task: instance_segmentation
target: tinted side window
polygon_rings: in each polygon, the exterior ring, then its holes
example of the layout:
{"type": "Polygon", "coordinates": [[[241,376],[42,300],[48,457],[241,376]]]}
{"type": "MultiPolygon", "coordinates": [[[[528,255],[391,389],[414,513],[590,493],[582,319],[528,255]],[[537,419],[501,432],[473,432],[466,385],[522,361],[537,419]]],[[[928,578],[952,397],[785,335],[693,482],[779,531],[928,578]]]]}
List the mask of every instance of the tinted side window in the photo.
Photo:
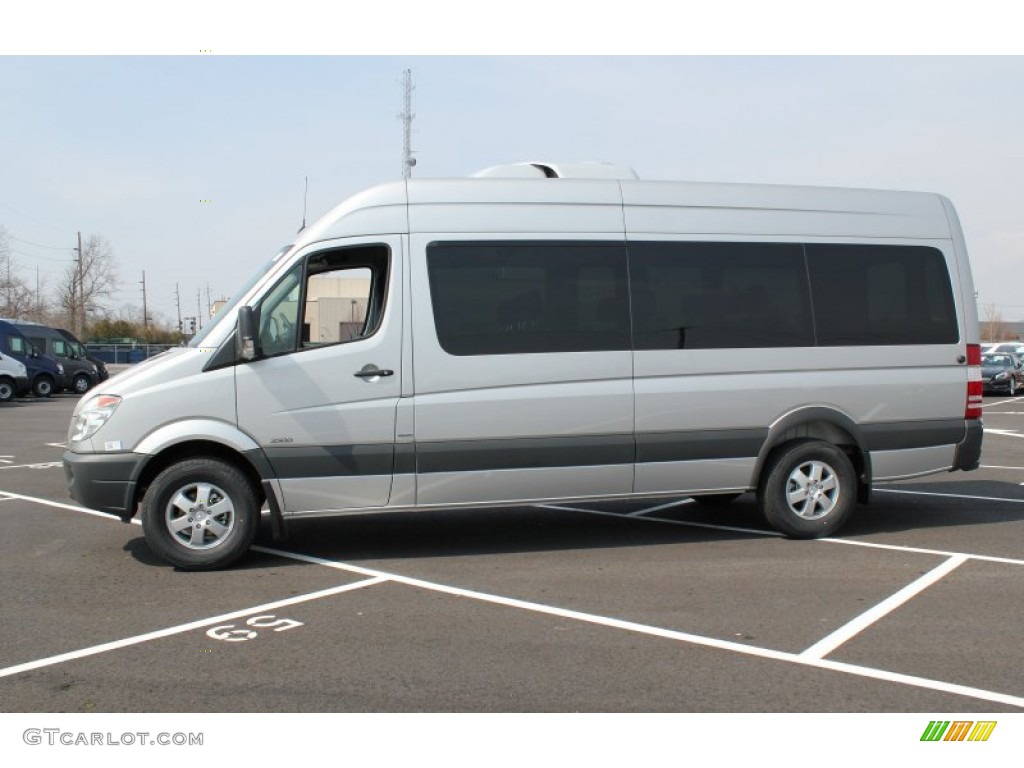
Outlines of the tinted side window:
{"type": "Polygon", "coordinates": [[[459,242],[430,244],[427,250],[427,262],[435,325],[442,348],[452,356],[622,350],[629,350],[629,325],[625,247],[620,244],[585,242],[459,242]]]}
{"type": "Polygon", "coordinates": [[[802,245],[779,243],[740,243],[682,242],[674,243],[629,243],[635,349],[643,350],[813,346],[814,338],[802,245]]]}
{"type": "Polygon", "coordinates": [[[931,247],[839,244],[810,244],[806,246],[811,286],[815,301],[815,315],[819,346],[926,344],[954,343],[958,341],[958,331],[950,281],[942,253],[931,247]]]}

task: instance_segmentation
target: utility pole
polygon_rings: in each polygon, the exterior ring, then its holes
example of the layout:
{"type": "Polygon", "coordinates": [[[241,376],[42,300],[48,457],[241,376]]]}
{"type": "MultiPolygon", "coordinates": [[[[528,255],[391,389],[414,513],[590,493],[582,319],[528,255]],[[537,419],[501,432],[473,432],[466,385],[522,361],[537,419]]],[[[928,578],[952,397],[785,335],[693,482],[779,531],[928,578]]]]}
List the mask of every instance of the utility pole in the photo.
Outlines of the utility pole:
{"type": "Polygon", "coordinates": [[[141,283],[142,289],[143,311],[143,322],[144,332],[148,332],[148,321],[147,298],[145,271],[143,269],[141,283]]]}
{"type": "Polygon", "coordinates": [[[179,287],[178,283],[176,283],[175,290],[175,296],[176,302],[178,323],[178,327],[179,333],[184,333],[182,322],[181,309],[181,305],[179,287]]]}
{"type": "Polygon", "coordinates": [[[197,289],[197,305],[196,328],[197,333],[202,327],[201,320],[202,322],[201,299],[201,289],[197,289]]]}
{"type": "Polygon", "coordinates": [[[397,116],[403,123],[403,143],[402,178],[406,180],[411,179],[412,169],[416,164],[416,159],[412,157],[411,142],[411,127],[412,121],[415,116],[412,112],[412,94],[413,88],[411,70],[403,70],[403,111],[397,116]]]}
{"type": "Polygon", "coordinates": [[[73,296],[73,318],[72,316],[73,325],[76,326],[76,335],[80,336],[84,336],[85,322],[86,316],[84,304],[84,286],[83,282],[84,268],[84,256],[82,248],[82,239],[80,230],[77,234],[78,245],[77,249],[77,286],[73,285],[73,294],[76,293],[74,289],[76,286],[77,288],[77,296],[73,296]]]}

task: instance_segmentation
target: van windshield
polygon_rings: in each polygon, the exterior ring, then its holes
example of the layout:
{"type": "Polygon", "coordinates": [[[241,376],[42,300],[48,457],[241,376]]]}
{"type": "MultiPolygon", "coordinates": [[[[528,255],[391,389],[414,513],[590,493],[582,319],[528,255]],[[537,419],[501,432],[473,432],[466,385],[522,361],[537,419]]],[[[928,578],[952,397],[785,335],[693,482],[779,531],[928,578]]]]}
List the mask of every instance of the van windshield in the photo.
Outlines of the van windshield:
{"type": "Polygon", "coordinates": [[[293,247],[289,244],[280,249],[269,262],[263,264],[244,284],[241,288],[236,291],[231,299],[219,309],[205,325],[191,340],[187,346],[194,348],[200,347],[209,333],[215,326],[218,320],[225,316],[235,308],[243,296],[266,274],[277,265],[281,258],[293,247]]]}

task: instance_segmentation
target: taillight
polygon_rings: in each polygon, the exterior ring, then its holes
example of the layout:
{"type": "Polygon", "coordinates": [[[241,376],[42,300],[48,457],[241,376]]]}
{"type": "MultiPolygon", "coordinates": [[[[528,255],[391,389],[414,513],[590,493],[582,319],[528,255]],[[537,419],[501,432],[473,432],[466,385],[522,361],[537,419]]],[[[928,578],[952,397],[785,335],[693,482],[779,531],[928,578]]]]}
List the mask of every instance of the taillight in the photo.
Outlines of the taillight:
{"type": "Polygon", "coordinates": [[[968,374],[965,419],[973,420],[982,418],[983,383],[981,369],[981,347],[977,344],[968,344],[966,349],[967,355],[968,374]]]}

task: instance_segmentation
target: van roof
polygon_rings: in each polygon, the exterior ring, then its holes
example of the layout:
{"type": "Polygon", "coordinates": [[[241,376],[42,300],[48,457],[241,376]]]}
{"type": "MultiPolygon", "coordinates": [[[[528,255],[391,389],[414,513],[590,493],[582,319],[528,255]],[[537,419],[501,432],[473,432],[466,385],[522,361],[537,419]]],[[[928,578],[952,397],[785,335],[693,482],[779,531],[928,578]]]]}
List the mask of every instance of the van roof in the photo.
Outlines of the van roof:
{"type": "Polygon", "coordinates": [[[795,236],[950,239],[951,229],[942,196],[932,193],[852,188],[755,184],[640,180],[631,168],[597,163],[527,163],[491,167],[470,178],[395,181],[376,186],[350,197],[298,235],[296,245],[353,235],[382,235],[410,231],[418,233],[490,232],[507,234],[555,232],[605,233],[609,236],[657,234],[795,236]]]}

